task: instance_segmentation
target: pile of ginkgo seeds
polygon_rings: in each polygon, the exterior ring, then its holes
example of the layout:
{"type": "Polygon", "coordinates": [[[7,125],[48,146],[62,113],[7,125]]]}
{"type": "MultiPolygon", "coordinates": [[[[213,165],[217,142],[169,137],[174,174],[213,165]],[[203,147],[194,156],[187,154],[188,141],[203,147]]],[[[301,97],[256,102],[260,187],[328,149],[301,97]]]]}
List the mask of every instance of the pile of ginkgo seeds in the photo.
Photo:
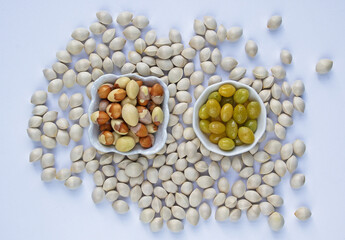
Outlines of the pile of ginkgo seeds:
{"type": "MultiPolygon", "coordinates": [[[[149,224],[153,232],[161,230],[165,222],[170,231],[177,232],[183,230],[185,222],[196,226],[201,218],[208,219],[213,211],[216,221],[239,221],[243,212],[250,221],[254,221],[262,214],[268,217],[268,223],[272,230],[278,231],[284,226],[284,218],[278,211],[285,201],[274,192],[283,177],[290,177],[290,184],[293,189],[301,188],[305,182],[305,175],[295,172],[298,167],[298,162],[306,150],[304,142],[299,139],[287,143],[286,138],[289,127],[293,125],[293,115],[304,113],[305,107],[303,96],[305,89],[302,80],[288,81],[284,66],[291,63],[293,58],[290,52],[284,49],[277,55],[283,64],[271,67],[270,71],[263,66],[255,67],[250,75],[244,65],[231,56],[223,56],[217,46],[221,44],[230,44],[239,40],[243,34],[242,28],[238,26],[227,27],[218,24],[212,16],[206,16],[201,20],[196,19],[193,26],[195,34],[189,41],[183,43],[180,31],[171,28],[168,38],[157,38],[155,30],[145,31],[150,21],[144,16],[134,16],[129,12],[123,12],[118,15],[115,23],[109,12],[101,11],[96,14],[98,21],[91,24],[89,28],[78,28],[73,31],[65,49],[56,53],[57,62],[42,72],[49,83],[46,91],[38,91],[33,94],[31,101],[34,106],[27,131],[30,138],[41,145],[30,153],[30,162],[40,161],[42,168],[41,180],[47,182],[55,180],[63,182],[68,189],[76,189],[83,183],[79,175],[84,170],[93,176],[95,187],[92,193],[92,200],[97,204],[103,201],[109,201],[117,213],[123,214],[129,210],[128,200],[136,203],[141,210],[140,221],[149,224]],[[86,95],[90,98],[90,90],[95,80],[107,73],[123,74],[134,73],[144,76],[155,76],[168,86],[170,117],[168,127],[168,136],[165,146],[154,155],[123,155],[99,152],[94,147],[86,148],[78,143],[83,137],[83,129],[89,127],[89,118],[84,101],[84,90],[79,93],[70,94],[70,89],[78,85],[85,88],[86,95]],[[222,77],[216,74],[217,68],[229,72],[228,78],[249,85],[258,93],[265,105],[267,113],[267,121],[266,132],[253,149],[238,156],[226,157],[209,151],[196,137],[192,126],[193,100],[198,98],[206,86],[222,81],[222,77]],[[63,148],[69,145],[71,141],[76,143],[70,153],[71,168],[55,169],[55,157],[50,151],[59,145],[63,148]],[[48,109],[46,105],[47,97],[52,94],[59,95],[58,104],[62,111],[69,111],[69,119],[59,117],[57,111],[48,109]],[[238,179],[231,184],[227,178],[228,174],[238,174],[238,179]],[[195,66],[197,53],[200,59],[200,66],[195,66]],[[254,166],[259,166],[259,171],[255,171],[254,166]],[[125,53],[124,48],[132,50],[125,53]]],[[[258,51],[258,44],[250,39],[243,48],[248,56],[254,59],[258,51]]],[[[331,70],[333,62],[322,58],[315,67],[318,73],[326,73],[331,70]]],[[[281,16],[273,16],[267,22],[268,31],[278,31],[282,21],[281,16]]],[[[299,207],[294,214],[301,220],[306,220],[312,215],[308,207],[299,207]]]]}

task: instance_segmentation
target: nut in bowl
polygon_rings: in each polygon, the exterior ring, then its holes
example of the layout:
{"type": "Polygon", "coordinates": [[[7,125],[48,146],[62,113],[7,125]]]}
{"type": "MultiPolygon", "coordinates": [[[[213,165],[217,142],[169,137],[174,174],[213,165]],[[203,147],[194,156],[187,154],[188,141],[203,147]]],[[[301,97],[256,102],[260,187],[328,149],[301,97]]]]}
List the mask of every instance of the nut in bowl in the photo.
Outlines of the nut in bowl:
{"type": "Polygon", "coordinates": [[[153,77],[143,77],[133,74],[128,74],[119,76],[111,74],[107,74],[102,76],[94,82],[91,91],[92,99],[89,108],[90,127],[89,128],[89,136],[91,144],[98,150],[102,152],[115,152],[124,155],[143,154],[148,155],[153,154],[161,150],[166,142],[167,134],[167,127],[169,119],[168,101],[169,97],[169,92],[167,87],[159,78],[153,77]]]}
{"type": "Polygon", "coordinates": [[[195,103],[193,113],[193,127],[196,134],[204,146],[211,151],[226,156],[234,156],[248,151],[255,146],[265,131],[266,127],[266,109],[260,97],[254,89],[247,85],[234,81],[229,80],[212,85],[206,88],[195,103]]]}

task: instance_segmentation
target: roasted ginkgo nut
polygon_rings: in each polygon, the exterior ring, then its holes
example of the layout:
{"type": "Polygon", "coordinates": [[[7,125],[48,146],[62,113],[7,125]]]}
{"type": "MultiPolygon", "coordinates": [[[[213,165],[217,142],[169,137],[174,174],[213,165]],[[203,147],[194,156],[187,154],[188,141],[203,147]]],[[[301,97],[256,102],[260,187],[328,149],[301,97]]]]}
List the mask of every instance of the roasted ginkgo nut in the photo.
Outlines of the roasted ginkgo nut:
{"type": "Polygon", "coordinates": [[[98,138],[101,144],[106,145],[112,145],[114,142],[114,137],[112,133],[113,132],[107,131],[103,131],[99,136],[99,138],[98,138]]]}
{"type": "Polygon", "coordinates": [[[113,90],[113,85],[111,84],[104,84],[100,86],[97,92],[98,92],[99,97],[102,99],[106,99],[111,91],[113,90]]]}
{"type": "Polygon", "coordinates": [[[95,124],[102,125],[108,122],[110,119],[109,115],[105,112],[101,111],[95,111],[97,112],[92,113],[91,117],[91,121],[95,124]]]}
{"type": "Polygon", "coordinates": [[[107,114],[108,114],[111,119],[117,119],[121,117],[121,115],[122,109],[121,104],[117,103],[112,103],[108,105],[106,109],[107,114]]]}

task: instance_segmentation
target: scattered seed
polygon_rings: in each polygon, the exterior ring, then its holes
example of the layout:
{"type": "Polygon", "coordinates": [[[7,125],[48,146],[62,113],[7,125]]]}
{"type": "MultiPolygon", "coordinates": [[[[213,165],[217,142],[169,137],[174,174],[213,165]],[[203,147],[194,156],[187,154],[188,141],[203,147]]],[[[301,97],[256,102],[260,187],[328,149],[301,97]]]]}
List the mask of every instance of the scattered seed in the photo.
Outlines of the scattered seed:
{"type": "Polygon", "coordinates": [[[271,214],[268,219],[268,223],[270,227],[273,231],[279,231],[284,225],[284,220],[283,216],[279,213],[277,212],[275,212],[271,214]]]}
{"type": "Polygon", "coordinates": [[[320,59],[316,65],[316,68],[315,69],[317,73],[321,74],[325,74],[327,73],[332,69],[333,65],[333,61],[328,59],[321,59],[321,61],[320,59]]]}
{"type": "Polygon", "coordinates": [[[282,23],[282,17],[280,16],[275,15],[277,16],[273,16],[268,20],[267,24],[267,28],[269,28],[271,30],[275,30],[279,28],[282,23]]]}
{"type": "Polygon", "coordinates": [[[311,213],[310,209],[306,207],[301,207],[297,209],[294,214],[298,219],[304,221],[310,218],[312,214],[311,213]]]}

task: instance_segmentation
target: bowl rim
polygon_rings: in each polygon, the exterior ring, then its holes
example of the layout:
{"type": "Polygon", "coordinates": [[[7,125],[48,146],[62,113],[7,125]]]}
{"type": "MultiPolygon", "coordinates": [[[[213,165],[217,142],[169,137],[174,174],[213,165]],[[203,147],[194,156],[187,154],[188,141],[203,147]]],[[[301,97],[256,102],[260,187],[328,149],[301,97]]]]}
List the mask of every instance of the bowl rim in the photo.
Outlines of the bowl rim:
{"type": "Polygon", "coordinates": [[[160,151],[164,147],[167,137],[167,129],[169,118],[168,99],[169,101],[169,91],[166,85],[162,80],[157,77],[153,76],[149,76],[143,77],[136,74],[125,74],[121,75],[111,74],[105,74],[96,79],[93,84],[91,88],[91,100],[88,109],[88,116],[90,124],[88,130],[88,135],[91,145],[101,152],[108,153],[113,152],[122,155],[131,155],[138,154],[149,155],[154,154],[160,151]],[[163,87],[164,93],[164,99],[161,106],[163,111],[164,117],[163,121],[159,127],[159,128],[163,128],[161,132],[162,132],[162,141],[155,141],[153,146],[144,150],[142,147],[133,150],[126,152],[117,151],[114,145],[109,146],[105,146],[99,143],[98,137],[93,136],[94,127],[98,126],[91,121],[91,116],[96,104],[100,101],[99,97],[97,93],[99,87],[103,84],[109,82],[113,82],[122,77],[128,77],[132,79],[146,81],[151,81],[159,83],[163,87]]]}
{"type": "Polygon", "coordinates": [[[264,133],[266,129],[266,109],[264,104],[258,93],[254,89],[248,85],[235,81],[231,80],[227,80],[209,86],[205,88],[205,89],[194,104],[193,113],[193,128],[196,134],[196,135],[204,146],[204,147],[213,152],[225,156],[233,156],[241,154],[247,152],[255,146],[264,133]],[[222,150],[215,144],[210,142],[207,138],[205,134],[200,130],[199,124],[199,117],[198,113],[201,106],[206,102],[204,98],[207,94],[207,96],[212,92],[218,90],[220,86],[225,84],[230,84],[234,85],[236,89],[243,88],[247,89],[249,92],[249,96],[254,100],[259,102],[261,109],[260,116],[259,114],[260,121],[264,121],[259,125],[258,123],[258,128],[255,133],[255,138],[253,143],[249,145],[244,145],[237,147],[230,151],[226,151],[222,150]]]}

